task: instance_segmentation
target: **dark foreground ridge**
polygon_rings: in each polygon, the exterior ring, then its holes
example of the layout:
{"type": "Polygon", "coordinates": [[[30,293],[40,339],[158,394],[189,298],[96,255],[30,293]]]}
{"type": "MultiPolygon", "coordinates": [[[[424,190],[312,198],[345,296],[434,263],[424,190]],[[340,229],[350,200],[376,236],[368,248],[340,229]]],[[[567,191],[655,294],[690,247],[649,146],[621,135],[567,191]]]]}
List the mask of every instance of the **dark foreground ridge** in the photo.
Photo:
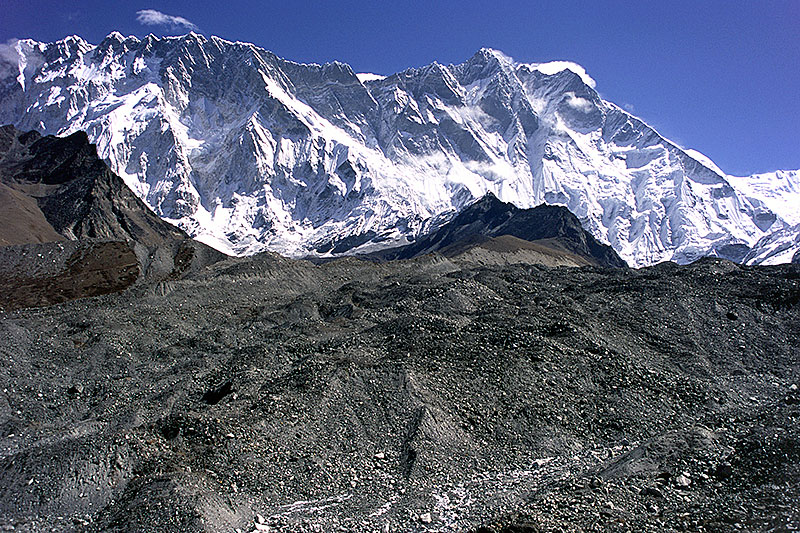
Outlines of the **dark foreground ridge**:
{"type": "MultiPolygon", "coordinates": [[[[21,244],[83,238],[130,241],[147,246],[159,245],[171,240],[180,240],[188,237],[184,232],[162,220],[148,209],[108,167],[97,155],[96,147],[89,143],[86,133],[80,131],[63,138],[51,136],[42,137],[38,132],[20,132],[12,126],[1,126],[0,131],[0,180],[3,190],[17,192],[8,194],[10,201],[1,207],[10,210],[21,209],[12,201],[22,196],[34,201],[29,213],[31,224],[14,227],[4,223],[0,244],[21,244]],[[37,233],[46,237],[37,239],[37,233]]],[[[6,216],[3,221],[13,222],[20,217],[6,216]]]]}
{"type": "Polygon", "coordinates": [[[45,305],[122,290],[143,278],[150,280],[181,277],[184,273],[224,258],[223,254],[191,239],[182,231],[159,218],[101,160],[84,132],[77,132],[67,137],[42,136],[36,132],[20,132],[12,126],[0,126],[0,308],[9,309],[28,306],[45,305]]]}
{"type": "Polygon", "coordinates": [[[798,526],[800,493],[800,266],[752,268],[710,258],[683,268],[668,263],[646,269],[552,268],[522,264],[481,267],[433,255],[409,261],[373,263],[346,258],[319,266],[266,254],[246,259],[229,259],[172,280],[138,283],[121,292],[0,315],[0,526],[21,531],[455,531],[467,532],[582,531],[789,531],[798,526]]]}

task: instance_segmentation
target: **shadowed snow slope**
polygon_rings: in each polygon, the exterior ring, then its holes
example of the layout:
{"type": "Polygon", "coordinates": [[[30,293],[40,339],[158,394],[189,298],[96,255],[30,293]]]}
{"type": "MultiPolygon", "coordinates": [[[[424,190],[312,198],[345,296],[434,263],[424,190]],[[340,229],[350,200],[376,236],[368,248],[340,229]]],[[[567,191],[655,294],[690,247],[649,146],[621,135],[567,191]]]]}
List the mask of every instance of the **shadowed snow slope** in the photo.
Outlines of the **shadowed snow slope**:
{"type": "Polygon", "coordinates": [[[565,205],[600,242],[610,244],[630,265],[639,266],[666,260],[688,262],[707,254],[766,263],[789,257],[789,249],[777,256],[753,246],[779,232],[797,235],[798,172],[783,172],[746,178],[729,177],[698,152],[683,150],[619,107],[600,98],[592,80],[580,66],[567,62],[520,64],[499,52],[484,48],[462,64],[445,66],[436,63],[385,77],[358,75],[342,62],[322,65],[292,63],[250,44],[191,34],[181,37],[140,39],[113,33],[96,46],[74,36],[54,43],[19,40],[0,59],[0,122],[63,136],[83,129],[111,167],[156,213],[219,250],[248,255],[267,249],[290,255],[326,254],[345,238],[361,251],[401,244],[436,227],[487,191],[523,209],[544,203],[565,205]]]}

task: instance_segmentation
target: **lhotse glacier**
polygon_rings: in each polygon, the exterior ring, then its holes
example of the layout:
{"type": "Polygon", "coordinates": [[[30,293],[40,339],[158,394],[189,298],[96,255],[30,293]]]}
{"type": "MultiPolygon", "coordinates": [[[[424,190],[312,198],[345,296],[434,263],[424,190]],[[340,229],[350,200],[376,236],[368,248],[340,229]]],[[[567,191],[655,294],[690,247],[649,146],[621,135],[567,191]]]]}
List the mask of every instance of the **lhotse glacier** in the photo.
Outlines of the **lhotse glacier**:
{"type": "Polygon", "coordinates": [[[115,32],[95,46],[74,35],[50,44],[21,39],[3,47],[0,57],[0,122],[61,136],[83,129],[113,170],[159,215],[207,244],[237,256],[270,250],[291,256],[349,253],[402,244],[440,224],[487,191],[522,208],[548,203],[567,206],[596,238],[610,245],[633,267],[669,260],[685,263],[710,254],[758,265],[790,261],[800,249],[800,171],[783,171],[746,177],[728,176],[701,153],[680,148],[639,119],[599,96],[594,82],[579,65],[567,62],[519,63],[497,51],[483,48],[462,64],[445,66],[437,63],[387,76],[355,73],[346,63],[297,64],[250,44],[190,33],[181,37],[125,37],[115,32]]]}

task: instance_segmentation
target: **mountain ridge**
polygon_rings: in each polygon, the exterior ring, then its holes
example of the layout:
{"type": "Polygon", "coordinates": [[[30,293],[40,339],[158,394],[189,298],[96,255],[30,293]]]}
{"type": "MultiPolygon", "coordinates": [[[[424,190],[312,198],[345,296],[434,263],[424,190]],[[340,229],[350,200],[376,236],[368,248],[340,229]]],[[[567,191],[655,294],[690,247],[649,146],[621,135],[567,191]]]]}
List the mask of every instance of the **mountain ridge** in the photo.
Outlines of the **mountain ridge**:
{"type": "Polygon", "coordinates": [[[0,126],[0,182],[6,186],[35,198],[45,219],[62,238],[77,240],[82,238],[131,241],[146,247],[156,247],[169,241],[189,239],[185,233],[155,216],[97,156],[95,146],[90,143],[85,132],[77,132],[65,137],[41,136],[35,131],[21,132],[10,126],[0,126]]]}
{"type": "Polygon", "coordinates": [[[566,252],[584,260],[586,264],[618,268],[628,266],[609,246],[598,243],[591,235],[582,228],[578,219],[563,206],[550,206],[545,204],[529,209],[520,209],[508,203],[503,202],[491,193],[468,206],[446,224],[408,245],[375,252],[372,256],[383,259],[408,259],[432,252],[438,252],[448,256],[459,254],[498,238],[511,237],[520,241],[514,243],[493,241],[491,248],[510,249],[527,248],[531,245],[541,247],[538,252],[555,254],[566,252]]]}
{"type": "Polygon", "coordinates": [[[524,209],[543,203],[565,205],[599,241],[610,245],[634,267],[670,259],[685,264],[707,254],[762,263],[785,261],[786,251],[776,255],[757,244],[771,235],[786,234],[781,246],[794,252],[795,211],[786,206],[800,200],[800,172],[792,171],[739,179],[720,173],[711,161],[664,138],[645,122],[600,97],[584,68],[569,62],[518,63],[496,50],[482,49],[459,65],[431,64],[363,82],[346,63],[306,64],[287,61],[255,45],[193,34],[181,37],[140,39],[113,33],[96,46],[76,37],[48,44],[26,41],[16,42],[17,63],[5,59],[0,74],[0,121],[61,135],[84,129],[115,172],[158,214],[211,246],[241,255],[270,249],[293,257],[310,254],[326,243],[352,238],[360,245],[344,252],[354,253],[406,243],[441,225],[487,191],[524,209]],[[785,182],[782,204],[770,188],[751,186],[758,182],[785,182]]]}

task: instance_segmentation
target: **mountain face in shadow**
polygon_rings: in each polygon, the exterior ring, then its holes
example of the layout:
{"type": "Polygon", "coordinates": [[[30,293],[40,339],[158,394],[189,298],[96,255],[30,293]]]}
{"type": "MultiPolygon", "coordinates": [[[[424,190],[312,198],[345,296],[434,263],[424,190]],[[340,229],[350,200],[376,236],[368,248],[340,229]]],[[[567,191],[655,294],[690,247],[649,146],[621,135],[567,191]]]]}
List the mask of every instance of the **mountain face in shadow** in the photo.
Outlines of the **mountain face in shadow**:
{"type": "Polygon", "coordinates": [[[382,259],[407,259],[428,253],[437,252],[449,257],[455,257],[477,248],[487,249],[499,253],[512,253],[524,250],[534,250],[541,254],[555,258],[560,257],[574,266],[586,264],[609,267],[626,267],[627,265],[611,247],[600,243],[590,234],[583,229],[578,219],[566,207],[541,205],[531,209],[520,209],[512,204],[503,202],[490,193],[466,208],[450,221],[435,231],[406,246],[378,252],[372,256],[382,259]]]}

